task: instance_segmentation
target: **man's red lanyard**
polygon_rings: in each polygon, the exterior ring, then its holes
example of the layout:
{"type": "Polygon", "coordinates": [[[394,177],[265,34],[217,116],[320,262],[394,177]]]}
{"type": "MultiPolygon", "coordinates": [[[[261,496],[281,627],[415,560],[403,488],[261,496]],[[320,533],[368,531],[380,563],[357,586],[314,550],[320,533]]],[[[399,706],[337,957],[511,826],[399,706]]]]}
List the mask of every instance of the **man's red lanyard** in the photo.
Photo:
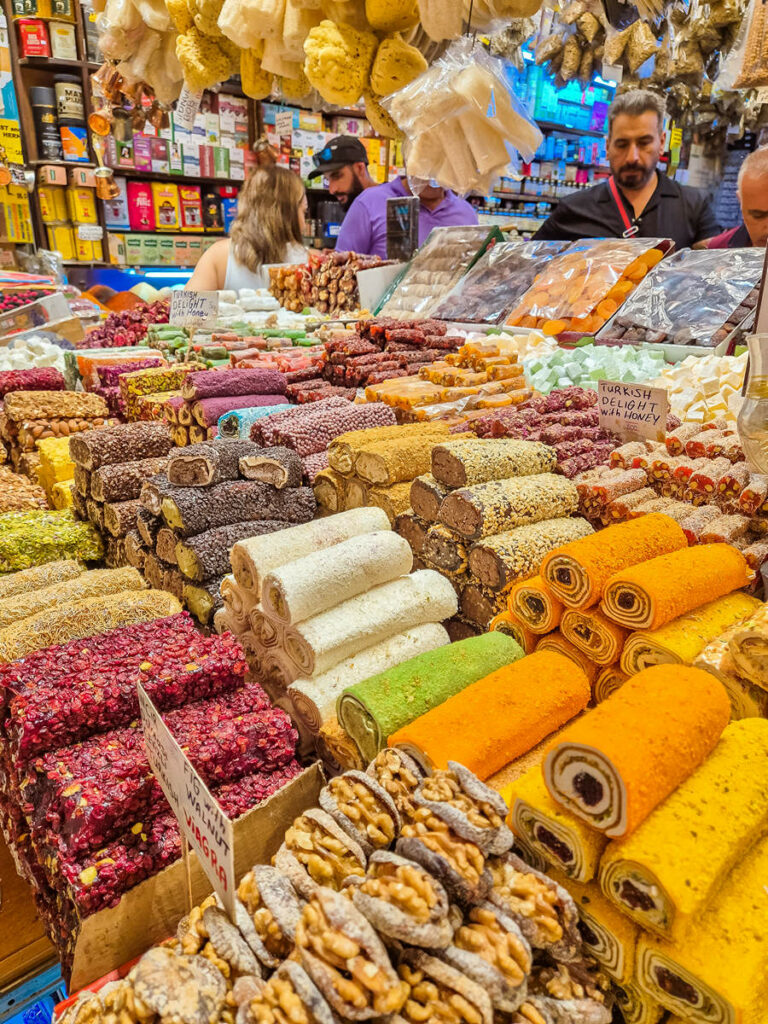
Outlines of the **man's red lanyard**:
{"type": "Polygon", "coordinates": [[[610,176],[608,184],[623,223],[625,227],[621,237],[629,238],[639,233],[639,227],[637,223],[637,217],[632,223],[630,220],[623,202],[620,196],[614,177],[610,176]]]}

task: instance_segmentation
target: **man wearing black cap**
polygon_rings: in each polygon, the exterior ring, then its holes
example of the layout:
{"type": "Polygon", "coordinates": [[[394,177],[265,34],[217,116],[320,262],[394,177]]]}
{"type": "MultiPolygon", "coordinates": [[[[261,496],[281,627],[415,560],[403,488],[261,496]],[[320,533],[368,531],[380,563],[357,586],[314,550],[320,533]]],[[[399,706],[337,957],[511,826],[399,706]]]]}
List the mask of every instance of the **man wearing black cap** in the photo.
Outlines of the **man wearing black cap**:
{"type": "Polygon", "coordinates": [[[340,204],[346,208],[366,189],[376,184],[369,174],[367,151],[360,140],[351,136],[339,136],[329,141],[327,145],[313,157],[315,168],[309,175],[310,180],[322,175],[327,178],[329,191],[340,204]]]}

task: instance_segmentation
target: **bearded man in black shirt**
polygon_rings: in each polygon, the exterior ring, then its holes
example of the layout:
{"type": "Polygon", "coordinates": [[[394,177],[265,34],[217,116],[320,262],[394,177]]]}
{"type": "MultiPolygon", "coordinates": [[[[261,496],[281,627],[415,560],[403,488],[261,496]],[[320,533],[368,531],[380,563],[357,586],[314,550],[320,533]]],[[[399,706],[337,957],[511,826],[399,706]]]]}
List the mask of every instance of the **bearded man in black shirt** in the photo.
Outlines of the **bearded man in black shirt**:
{"type": "Polygon", "coordinates": [[[672,238],[679,249],[712,237],[720,231],[708,197],[697,189],[679,184],[657,170],[657,165],[664,151],[664,101],[656,94],[647,90],[634,90],[618,96],[609,108],[607,154],[612,174],[608,180],[561,201],[533,238],[547,240],[576,240],[582,238],[627,237],[672,238]]]}

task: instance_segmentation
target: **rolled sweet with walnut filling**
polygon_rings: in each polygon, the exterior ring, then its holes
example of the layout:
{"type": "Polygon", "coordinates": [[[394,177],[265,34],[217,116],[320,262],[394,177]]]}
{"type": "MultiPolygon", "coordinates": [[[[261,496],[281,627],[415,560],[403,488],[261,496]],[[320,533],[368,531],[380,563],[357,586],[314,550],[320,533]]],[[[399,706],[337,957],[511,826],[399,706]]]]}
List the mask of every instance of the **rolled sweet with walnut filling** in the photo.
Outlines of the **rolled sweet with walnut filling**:
{"type": "Polygon", "coordinates": [[[351,875],[365,875],[366,857],[359,845],[339,827],[330,815],[319,809],[309,809],[297,818],[286,832],[284,841],[273,859],[274,866],[289,879],[300,896],[308,900],[321,885],[338,891],[347,877],[351,875]]]}
{"type": "Polygon", "coordinates": [[[236,925],[231,922],[226,912],[218,905],[216,896],[212,895],[197,906],[179,923],[176,936],[181,953],[189,955],[198,954],[213,963],[222,974],[231,988],[239,976],[250,976],[261,977],[261,967],[254,953],[236,925]]]}
{"type": "Polygon", "coordinates": [[[355,877],[349,882],[352,901],[381,935],[417,946],[435,949],[449,945],[453,935],[453,928],[449,918],[449,901],[444,887],[426,870],[414,862],[388,851],[379,851],[372,855],[364,878],[355,877]]]}
{"type": "Polygon", "coordinates": [[[447,770],[437,770],[423,781],[416,792],[414,799],[417,805],[428,808],[447,823],[457,835],[475,844],[486,855],[504,853],[512,847],[515,838],[504,822],[508,810],[504,799],[495,791],[480,781],[473,773],[457,762],[449,761],[447,770]]]}
{"type": "Polygon", "coordinates": [[[402,1006],[408,994],[408,987],[396,974],[384,945],[372,926],[345,896],[323,887],[318,889],[303,909],[296,933],[296,948],[303,966],[333,1009],[343,1017],[353,1020],[365,1020],[397,1012],[402,1006]]]}
{"type": "Polygon", "coordinates": [[[335,778],[321,790],[319,797],[320,806],[344,829],[368,856],[375,850],[388,848],[400,832],[401,821],[393,800],[375,780],[366,773],[352,770],[335,778]]]}
{"type": "Polygon", "coordinates": [[[295,932],[301,909],[301,903],[289,879],[274,867],[256,864],[242,879],[237,891],[238,902],[246,912],[245,918],[237,917],[237,923],[260,962],[268,968],[275,968],[293,952],[295,932]]]}

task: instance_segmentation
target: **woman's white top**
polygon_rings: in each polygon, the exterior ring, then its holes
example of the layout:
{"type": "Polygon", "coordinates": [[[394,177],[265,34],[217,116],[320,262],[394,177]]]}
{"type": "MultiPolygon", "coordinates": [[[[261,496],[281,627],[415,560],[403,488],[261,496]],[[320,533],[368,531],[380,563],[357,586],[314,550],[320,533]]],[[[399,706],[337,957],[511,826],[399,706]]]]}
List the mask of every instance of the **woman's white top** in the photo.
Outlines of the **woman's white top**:
{"type": "MultiPolygon", "coordinates": [[[[260,266],[258,271],[254,272],[238,262],[234,254],[232,243],[229,244],[224,290],[237,290],[244,289],[261,289],[269,287],[269,277],[267,265],[260,266]]],[[[291,242],[287,248],[284,263],[288,264],[305,263],[307,256],[306,248],[291,242]]]]}

